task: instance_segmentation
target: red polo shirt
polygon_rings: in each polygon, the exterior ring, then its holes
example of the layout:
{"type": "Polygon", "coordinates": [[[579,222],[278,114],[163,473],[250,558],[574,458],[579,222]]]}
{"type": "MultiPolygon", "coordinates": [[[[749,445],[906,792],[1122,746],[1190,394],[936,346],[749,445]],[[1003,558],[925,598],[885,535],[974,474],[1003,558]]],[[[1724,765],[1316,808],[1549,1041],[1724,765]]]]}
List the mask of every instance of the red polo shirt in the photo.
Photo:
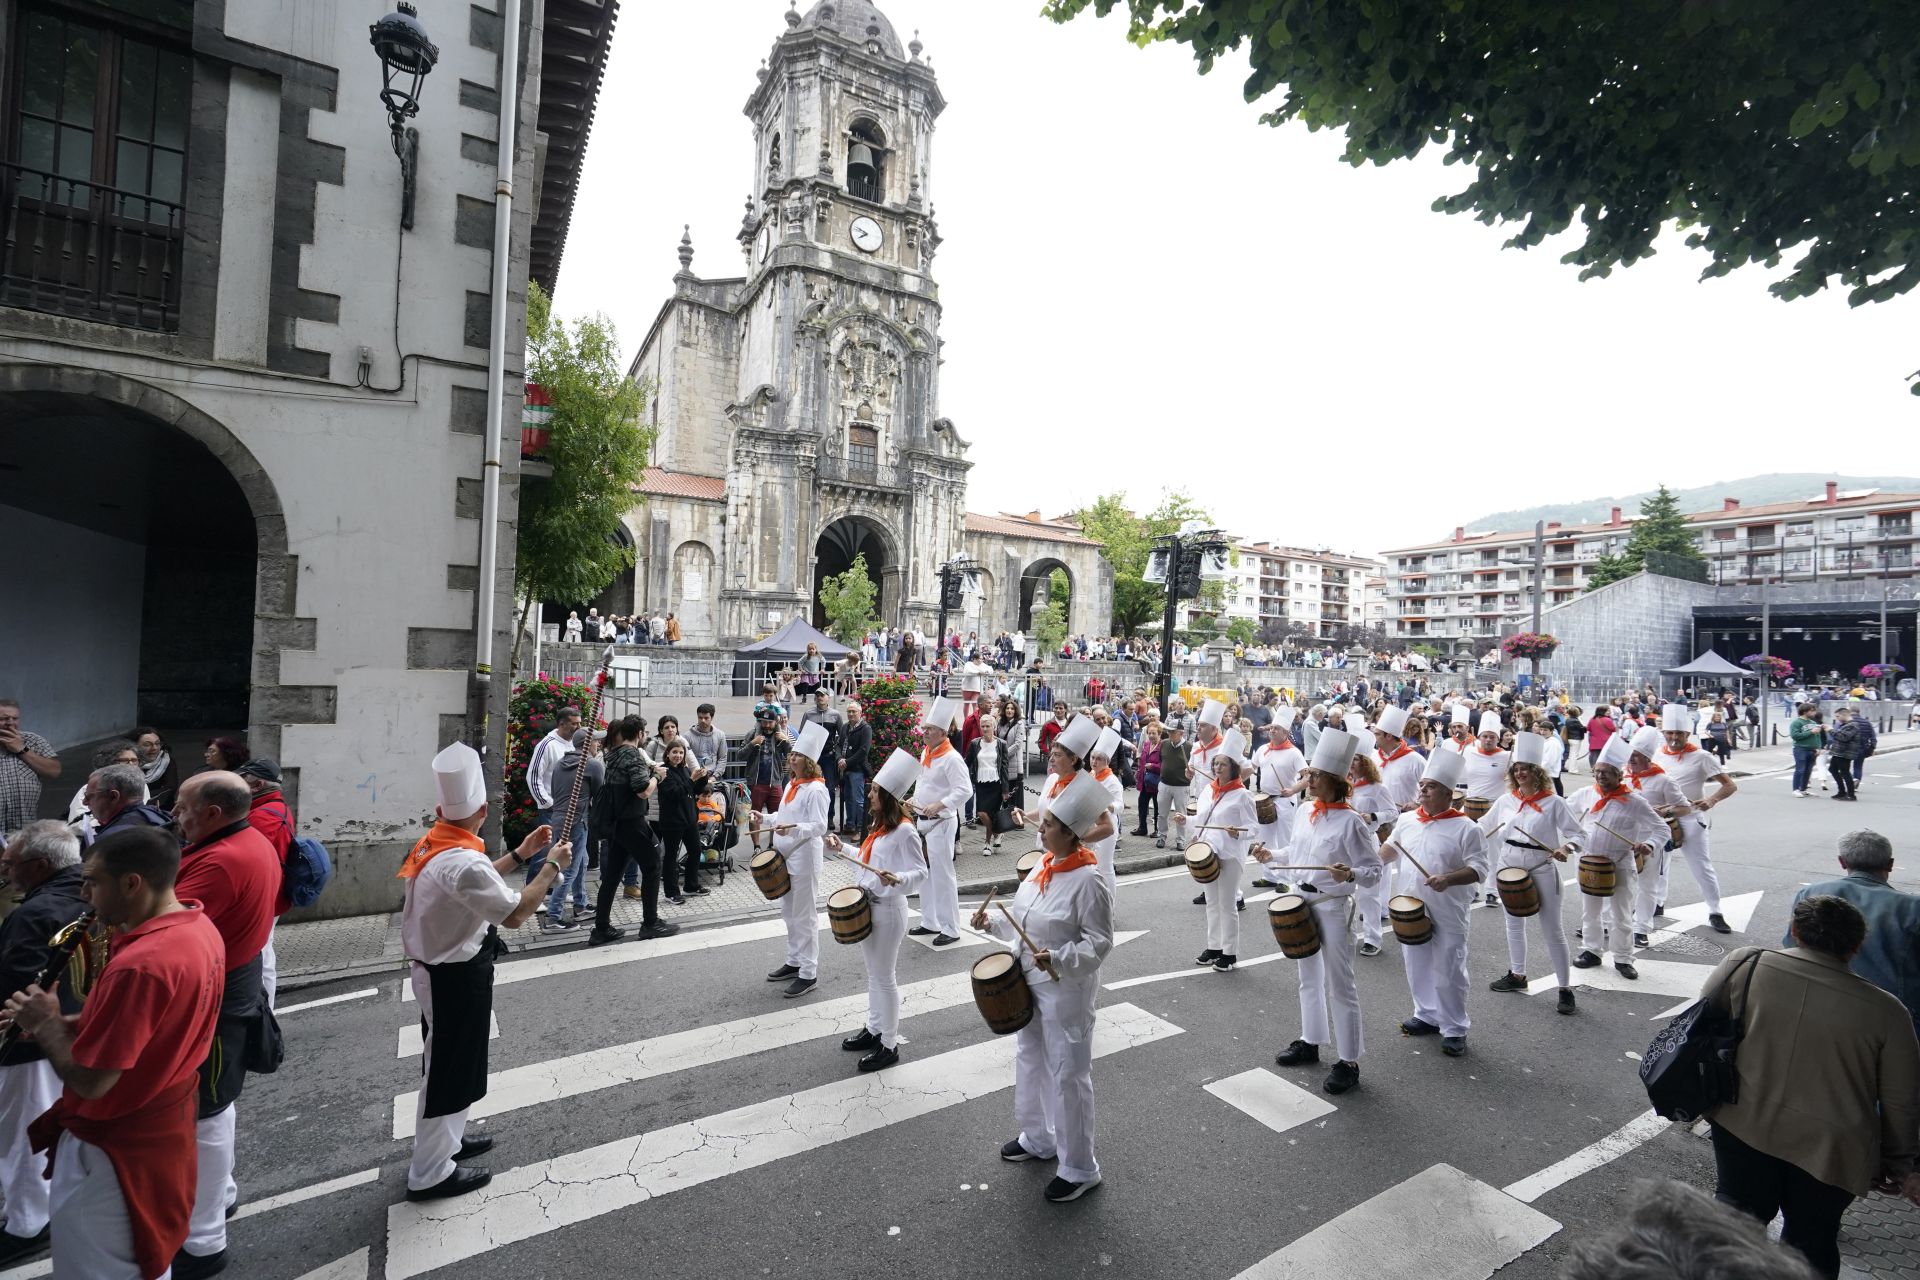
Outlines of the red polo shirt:
{"type": "Polygon", "coordinates": [[[248,963],[260,954],[271,935],[275,919],[275,904],[284,879],[280,857],[266,837],[243,820],[183,849],[175,891],[178,899],[199,901],[224,942],[229,971],[248,963]]]}
{"type": "Polygon", "coordinates": [[[290,845],[295,833],[292,815],[282,792],[277,789],[254,795],[250,803],[248,823],[265,837],[276,853],[282,868],[281,886],[276,896],[275,917],[285,914],[292,906],[290,891],[285,880],[285,865],[290,845]]]}

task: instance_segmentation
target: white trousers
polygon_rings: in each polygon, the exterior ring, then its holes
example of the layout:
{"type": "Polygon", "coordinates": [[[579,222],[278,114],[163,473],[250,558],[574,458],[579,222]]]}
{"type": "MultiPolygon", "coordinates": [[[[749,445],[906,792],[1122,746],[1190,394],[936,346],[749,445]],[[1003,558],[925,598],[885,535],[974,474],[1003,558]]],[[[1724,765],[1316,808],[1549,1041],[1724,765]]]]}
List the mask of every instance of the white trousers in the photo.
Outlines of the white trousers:
{"type": "MultiPolygon", "coordinates": [[[[1355,896],[1359,918],[1361,940],[1378,946],[1382,937],[1381,917],[1386,912],[1386,904],[1392,890],[1391,882],[1394,878],[1391,865],[1387,873],[1383,874],[1372,888],[1357,887],[1355,896]]],[[[1397,863],[1406,863],[1403,857],[1397,863]]]]}
{"type": "Polygon", "coordinates": [[[234,1147],[237,1104],[231,1104],[215,1115],[196,1121],[195,1131],[198,1160],[194,1204],[184,1248],[195,1256],[206,1256],[218,1253],[227,1247],[226,1214],[230,1202],[228,1192],[234,1164],[234,1147]]]}
{"type": "Polygon", "coordinates": [[[789,863],[788,870],[791,882],[790,892],[779,900],[787,934],[786,965],[798,968],[800,977],[811,980],[818,977],[819,935],[816,901],[817,873],[807,869],[797,869],[793,863],[789,863]]]}
{"type": "MultiPolygon", "coordinates": [[[[51,1212],[52,1246],[52,1274],[55,1280],[140,1280],[141,1271],[135,1256],[129,1213],[111,1161],[103,1150],[64,1131],[59,1137],[48,1196],[51,1212]]],[[[169,1280],[170,1268],[159,1280],[169,1280]]]]}
{"type": "Polygon", "coordinates": [[[454,1157],[463,1140],[468,1111],[430,1118],[424,1114],[427,1103],[426,1072],[430,1072],[433,1050],[433,1016],[429,973],[424,965],[413,963],[411,975],[411,985],[427,1027],[423,1050],[423,1074],[416,1105],[416,1129],[407,1181],[409,1190],[423,1190],[439,1184],[452,1176],[456,1169],[454,1157]]]}
{"type": "MultiPolygon", "coordinates": [[[[1683,854],[1710,913],[1718,915],[1721,911],[1720,886],[1712,860],[1710,829],[1695,814],[1679,818],[1687,840],[1677,852],[1683,854]]],[[[1669,852],[1663,858],[1660,872],[1651,892],[1653,903],[1663,904],[1667,901],[1668,873],[1673,853],[1669,852]]],[[[1652,914],[1650,909],[1646,914],[1650,921],[1652,914]]]]}
{"type": "Polygon", "coordinates": [[[897,1046],[901,1004],[896,974],[899,949],[907,930],[907,910],[904,897],[872,899],[872,932],[860,944],[867,975],[868,993],[867,1029],[880,1037],[883,1045],[889,1049],[897,1046]]]}
{"type": "Polygon", "coordinates": [[[1562,917],[1563,889],[1559,874],[1560,863],[1548,861],[1544,866],[1533,868],[1532,875],[1541,900],[1540,911],[1530,918],[1515,917],[1504,912],[1511,972],[1524,975],[1529,973],[1526,929],[1530,921],[1538,928],[1560,987],[1571,987],[1569,950],[1562,917]]]}
{"type": "Polygon", "coordinates": [[[1221,858],[1221,870],[1213,881],[1204,885],[1207,935],[1206,949],[1237,957],[1240,934],[1240,914],[1235,905],[1242,876],[1242,865],[1237,856],[1221,858]]]}
{"type": "Polygon", "coordinates": [[[941,934],[960,937],[957,875],[955,864],[955,846],[956,824],[952,815],[944,814],[931,825],[922,827],[929,864],[929,877],[920,894],[920,908],[923,925],[941,934]]]}
{"type": "Polygon", "coordinates": [[[1615,863],[1616,878],[1614,893],[1606,898],[1582,894],[1583,911],[1582,944],[1584,950],[1600,953],[1602,949],[1602,909],[1607,903],[1612,905],[1613,928],[1605,934],[1607,939],[1606,950],[1616,964],[1631,962],[1634,956],[1633,932],[1630,925],[1634,895],[1639,877],[1635,873],[1631,855],[1615,863]]]}
{"type": "Polygon", "coordinates": [[[1186,823],[1186,806],[1189,790],[1188,785],[1174,786],[1162,783],[1159,790],[1156,818],[1155,838],[1163,838],[1167,835],[1169,822],[1172,821],[1174,838],[1183,843],[1186,823]]]}
{"type": "Polygon", "coordinates": [[[262,980],[264,993],[268,1008],[273,1009],[275,1005],[277,986],[277,957],[271,932],[262,953],[262,980]]]}
{"type": "Polygon", "coordinates": [[[31,1151],[26,1128],[55,1103],[63,1088],[51,1064],[44,1060],[0,1067],[0,1195],[4,1200],[7,1233],[21,1237],[34,1237],[47,1227],[49,1216],[49,1185],[44,1173],[45,1155],[31,1151]]]}
{"type": "Polygon", "coordinates": [[[1088,1182],[1100,1174],[1095,1152],[1095,1111],[1091,1071],[1092,1031],[1075,1041],[1068,1038],[1057,1012],[1059,994],[1037,987],[1033,991],[1036,1004],[1035,1016],[1015,1036],[1015,1123],[1020,1127],[1019,1142],[1034,1157],[1058,1160],[1056,1175],[1071,1182],[1088,1182]]]}
{"type": "Polygon", "coordinates": [[[1341,1060],[1357,1063],[1364,1050],[1360,1009],[1354,970],[1356,943],[1349,929],[1351,898],[1344,896],[1314,902],[1313,909],[1321,943],[1320,952],[1297,963],[1302,1025],[1301,1040],[1317,1046],[1333,1043],[1341,1060]],[[1331,1008],[1331,1036],[1329,1032],[1329,1004],[1331,1008]]]}
{"type": "Polygon", "coordinates": [[[1442,1036],[1465,1036],[1469,1027],[1467,1008],[1469,978],[1468,967],[1468,938],[1465,922],[1443,917],[1429,905],[1429,917],[1433,922],[1433,937],[1423,945],[1402,945],[1400,949],[1409,984],[1415,1018],[1440,1028],[1442,1036]]]}
{"type": "Polygon", "coordinates": [[[1633,930],[1638,933],[1651,933],[1657,907],[1664,904],[1664,895],[1667,889],[1669,860],[1674,856],[1673,851],[1661,849],[1655,852],[1649,860],[1648,867],[1637,877],[1633,917],[1633,930]]]}

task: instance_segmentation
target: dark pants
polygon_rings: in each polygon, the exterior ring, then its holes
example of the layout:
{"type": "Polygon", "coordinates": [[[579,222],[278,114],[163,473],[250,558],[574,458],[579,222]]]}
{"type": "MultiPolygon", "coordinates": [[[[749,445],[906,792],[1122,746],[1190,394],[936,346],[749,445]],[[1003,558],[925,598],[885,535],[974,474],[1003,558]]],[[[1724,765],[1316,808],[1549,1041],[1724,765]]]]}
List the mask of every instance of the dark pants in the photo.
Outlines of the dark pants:
{"type": "Polygon", "coordinates": [[[842,826],[847,829],[864,833],[867,819],[866,809],[867,801],[867,777],[865,773],[849,771],[844,778],[846,793],[843,811],[844,819],[842,826]]]}
{"type": "Polygon", "coordinates": [[[662,879],[670,896],[678,895],[682,884],[688,892],[699,888],[699,845],[697,828],[686,828],[664,825],[660,829],[660,855],[662,879]]]}
{"type": "Polygon", "coordinates": [[[1852,796],[1857,794],[1857,784],[1854,773],[1855,759],[1848,757],[1836,757],[1829,755],[1828,771],[1833,778],[1838,794],[1844,796],[1852,796]]]}
{"type": "Polygon", "coordinates": [[[1817,751],[1812,748],[1795,746],[1793,750],[1794,766],[1791,789],[1796,792],[1807,791],[1817,751]]]}
{"type": "Polygon", "coordinates": [[[1138,823],[1134,835],[1147,835],[1151,829],[1148,818],[1149,808],[1155,812],[1154,825],[1158,826],[1158,801],[1157,790],[1153,792],[1141,791],[1138,796],[1137,803],[1138,823]]]}
{"type": "Polygon", "coordinates": [[[1825,1183],[1788,1161],[1757,1151],[1726,1130],[1716,1125],[1711,1131],[1717,1170],[1716,1198],[1766,1224],[1778,1213],[1785,1215],[1781,1242],[1801,1251],[1817,1273],[1831,1280],[1839,1275],[1840,1259],[1837,1238],[1844,1213],[1854,1199],[1850,1192],[1825,1183]]]}
{"type": "Polygon", "coordinates": [[[826,760],[821,762],[822,772],[822,779],[827,789],[829,797],[829,811],[827,827],[829,831],[837,830],[834,819],[835,815],[838,810],[839,788],[839,776],[837,760],[830,756],[826,760]]]}
{"type": "Polygon", "coordinates": [[[1852,777],[1857,789],[1858,782],[1862,779],[1866,756],[1852,758],[1852,777]]]}
{"type": "Polygon", "coordinates": [[[603,932],[611,928],[610,911],[615,894],[619,891],[621,874],[630,862],[637,863],[641,871],[643,915],[643,925],[656,924],[660,879],[660,856],[649,831],[636,835],[616,834],[607,841],[596,901],[596,929],[603,932]]]}

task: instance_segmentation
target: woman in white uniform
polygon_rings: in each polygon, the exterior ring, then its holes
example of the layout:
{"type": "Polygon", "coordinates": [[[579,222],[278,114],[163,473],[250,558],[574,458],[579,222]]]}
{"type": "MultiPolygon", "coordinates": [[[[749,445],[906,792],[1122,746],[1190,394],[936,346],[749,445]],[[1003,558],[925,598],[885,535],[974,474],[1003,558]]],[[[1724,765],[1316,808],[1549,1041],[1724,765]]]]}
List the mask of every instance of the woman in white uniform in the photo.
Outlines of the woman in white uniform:
{"type": "Polygon", "coordinates": [[[1077,714],[1054,739],[1048,754],[1048,778],[1036,794],[1032,809],[1014,809],[1012,816],[1017,826],[1030,826],[1035,830],[1035,850],[1044,850],[1043,820],[1055,801],[1082,771],[1082,758],[1090,752],[1100,737],[1099,727],[1087,716],[1077,714]]]}
{"type": "MultiPolygon", "coordinates": [[[[804,725],[787,759],[790,781],[771,820],[772,846],[784,856],[792,889],[779,900],[787,935],[786,961],[767,975],[768,982],[788,982],[783,995],[791,999],[811,992],[816,986],[819,949],[815,894],[823,857],[823,838],[828,830],[829,796],[817,758],[828,746],[828,731],[816,722],[804,725]]],[[[763,825],[764,815],[756,811],[749,817],[756,840],[763,825]]]]}
{"type": "Polygon", "coordinates": [[[1615,865],[1614,891],[1608,899],[1583,894],[1582,950],[1572,963],[1575,968],[1596,968],[1602,961],[1597,949],[1604,944],[1612,954],[1616,970],[1626,978],[1637,979],[1630,921],[1637,874],[1648,856],[1668,838],[1666,824],[1643,795],[1626,784],[1623,771],[1631,753],[1627,735],[1616,734],[1608,740],[1593,768],[1594,784],[1581,790],[1569,802],[1585,830],[1584,844],[1588,854],[1608,857],[1615,865]],[[1601,907],[1610,900],[1617,925],[1602,944],[1601,907]]]}
{"type": "Polygon", "coordinates": [[[1240,779],[1240,760],[1224,751],[1214,758],[1213,782],[1201,794],[1197,818],[1199,833],[1220,861],[1220,873],[1203,888],[1206,911],[1206,948],[1195,958],[1195,965],[1210,965],[1218,972],[1229,972],[1236,966],[1239,940],[1239,915],[1237,903],[1243,868],[1258,826],[1254,803],[1240,779]]]}
{"type": "MultiPolygon", "coordinates": [[[[1330,1094],[1342,1094],[1357,1085],[1364,1046],[1354,965],[1355,943],[1351,930],[1353,896],[1357,888],[1371,888],[1384,874],[1377,837],[1367,821],[1347,803],[1350,791],[1346,776],[1360,741],[1341,729],[1323,729],[1309,766],[1311,803],[1298,809],[1285,858],[1289,880],[1311,904],[1321,946],[1317,953],[1298,962],[1302,1034],[1275,1058],[1281,1066],[1297,1066],[1320,1062],[1319,1046],[1332,1042],[1338,1055],[1322,1087],[1330,1094]]],[[[1263,862],[1275,855],[1257,848],[1252,855],[1263,862]]]]}
{"type": "MultiPolygon", "coordinates": [[[[1680,787],[1657,761],[1666,742],[1664,734],[1652,726],[1646,726],[1633,735],[1626,777],[1630,785],[1642,794],[1663,818],[1677,818],[1692,812],[1692,807],[1680,787]]],[[[1636,947],[1649,945],[1651,925],[1662,903],[1673,847],[1670,840],[1661,845],[1650,858],[1648,868],[1639,878],[1636,894],[1633,927],[1636,947]]]]}
{"type": "Polygon", "coordinates": [[[1382,855],[1387,861],[1405,861],[1414,873],[1405,893],[1424,903],[1433,934],[1427,943],[1400,947],[1413,1003],[1413,1015],[1401,1023],[1402,1032],[1410,1036],[1440,1035],[1442,1054],[1457,1057],[1466,1054],[1468,986],[1468,924],[1475,894],[1474,886],[1487,877],[1487,856],[1481,832],[1460,810],[1452,808],[1452,791],[1460,779],[1461,758],[1442,751],[1431,759],[1418,787],[1417,809],[1398,817],[1382,855]]]}
{"type": "MultiPolygon", "coordinates": [[[[1496,875],[1501,870],[1514,867],[1530,870],[1541,908],[1532,916],[1559,984],[1557,1012],[1568,1016],[1577,1012],[1570,979],[1570,957],[1562,911],[1565,891],[1560,866],[1580,849],[1585,835],[1577,816],[1565,800],[1554,793],[1543,768],[1548,743],[1533,733],[1516,737],[1513,762],[1509,767],[1509,790],[1479,822],[1496,875]]],[[[1489,985],[1493,992],[1526,992],[1529,980],[1527,919],[1504,913],[1510,969],[1489,985]]]]}
{"type": "Polygon", "coordinates": [[[913,795],[919,831],[925,842],[929,866],[928,884],[921,894],[921,924],[908,931],[915,935],[932,934],[934,947],[950,946],[958,942],[958,885],[955,865],[959,821],[974,791],[963,756],[951,746],[948,735],[961,708],[959,700],[936,696],[925,714],[921,728],[924,747],[919,762],[923,769],[913,795]]]}
{"type": "MultiPolygon", "coordinates": [[[[1399,808],[1383,783],[1377,764],[1370,753],[1363,749],[1356,753],[1348,773],[1348,781],[1353,790],[1349,802],[1354,810],[1360,813],[1383,842],[1400,816],[1399,808]]],[[[1356,908],[1360,930],[1359,955],[1366,957],[1378,956],[1389,890],[1395,876],[1390,867],[1373,887],[1356,894],[1356,908]]],[[[1350,727],[1349,732],[1364,743],[1367,736],[1350,727]]]]}
{"type": "Polygon", "coordinates": [[[1011,1162],[1058,1159],[1056,1174],[1043,1193],[1052,1202],[1073,1201],[1099,1185],[1101,1174],[1095,1153],[1095,1118],[1091,1066],[1099,967],[1113,944],[1112,895],[1085,840],[1108,815],[1109,793],[1085,773],[1056,795],[1039,829],[1046,855],[1020,886],[1009,909],[1036,949],[1029,953],[1003,914],[977,909],[970,923],[1019,948],[1034,1003],[1034,1017],[1016,1034],[1014,1105],[1019,1134],[1000,1148],[1001,1159],[1011,1162]]]}
{"type": "Polygon", "coordinates": [[[1120,822],[1124,804],[1124,790],[1120,779],[1111,767],[1113,758],[1120,748],[1122,737],[1115,728],[1108,726],[1102,730],[1090,753],[1089,766],[1095,781],[1100,783],[1111,798],[1111,833],[1092,842],[1102,875],[1112,893],[1116,886],[1115,856],[1120,835],[1120,822]]]}
{"type": "MultiPolygon", "coordinates": [[[[919,777],[920,767],[913,755],[896,748],[871,783],[868,799],[870,832],[859,846],[859,857],[866,867],[856,872],[856,885],[869,894],[873,931],[860,943],[867,973],[868,1005],[866,1024],[859,1033],[842,1041],[843,1050],[864,1053],[857,1063],[859,1072],[875,1071],[896,1064],[901,1005],[896,974],[898,954],[907,930],[907,896],[917,891],[928,872],[920,837],[906,817],[903,800],[919,777]]],[[[837,852],[844,846],[836,834],[825,836],[827,847],[837,852]]]]}

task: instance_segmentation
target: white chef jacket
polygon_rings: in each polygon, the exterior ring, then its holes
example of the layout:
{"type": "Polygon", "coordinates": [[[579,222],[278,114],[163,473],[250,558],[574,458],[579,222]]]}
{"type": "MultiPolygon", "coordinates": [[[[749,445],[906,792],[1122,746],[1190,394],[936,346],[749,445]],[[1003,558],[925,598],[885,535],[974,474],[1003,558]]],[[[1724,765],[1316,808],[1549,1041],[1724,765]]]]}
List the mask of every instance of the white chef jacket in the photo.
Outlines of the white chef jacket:
{"type": "Polygon", "coordinates": [[[1365,815],[1369,829],[1377,832],[1380,827],[1393,825],[1399,817],[1399,809],[1385,785],[1368,783],[1356,786],[1348,802],[1355,811],[1365,815]]]}
{"type": "Polygon", "coordinates": [[[403,953],[412,960],[435,965],[468,961],[477,955],[489,925],[500,925],[519,905],[521,894],[508,885],[483,852],[453,847],[436,854],[406,886],[402,918],[403,953]]]}
{"type": "Polygon", "coordinates": [[[988,932],[1015,946],[1028,982],[1043,1005],[1042,1016],[1055,1016],[1070,1042],[1078,1042],[1092,1032],[1098,988],[1098,969],[1113,945],[1112,892],[1095,864],[1054,873],[1043,892],[1038,886],[1039,865],[1023,881],[1008,909],[1037,948],[1048,951],[1059,981],[1055,982],[1033,964],[1032,955],[998,909],[988,912],[988,932]]]}
{"type": "Polygon", "coordinates": [[[1464,783],[1466,794],[1472,798],[1495,800],[1509,787],[1506,774],[1511,758],[1508,751],[1497,751],[1488,755],[1476,741],[1462,754],[1466,765],[1464,783]]]}
{"type": "Polygon", "coordinates": [[[1409,746],[1403,744],[1380,763],[1382,783],[1397,808],[1416,803],[1418,798],[1418,784],[1425,765],[1424,759],[1409,746]]]}
{"type": "Polygon", "coordinates": [[[1655,762],[1663,768],[1691,804],[1704,798],[1708,783],[1725,773],[1725,769],[1713,755],[1689,742],[1684,751],[1677,753],[1666,747],[1661,749],[1655,762]]]}
{"type": "Polygon", "coordinates": [[[1291,742],[1277,750],[1270,744],[1261,746],[1254,754],[1254,789],[1273,797],[1284,806],[1292,806],[1297,798],[1280,794],[1294,784],[1300,771],[1305,767],[1305,757],[1291,742]]]}
{"type": "Polygon", "coordinates": [[[1235,836],[1224,830],[1194,831],[1196,838],[1205,841],[1223,863],[1244,864],[1259,827],[1252,798],[1243,785],[1221,792],[1217,783],[1209,783],[1200,791],[1196,826],[1229,826],[1241,828],[1241,835],[1235,836]]]}
{"type": "Polygon", "coordinates": [[[924,807],[939,801],[945,805],[944,812],[931,821],[937,822],[960,818],[973,793],[964,758],[959,752],[950,747],[925,766],[912,792],[914,803],[924,807]]]}
{"type": "Polygon", "coordinates": [[[1586,833],[1576,813],[1566,800],[1550,794],[1528,804],[1523,811],[1520,796],[1509,790],[1478,823],[1497,867],[1534,867],[1549,856],[1548,851],[1566,846],[1573,857],[1584,844],[1586,833]],[[1537,848],[1524,837],[1531,837],[1546,849],[1537,848]]]}
{"type": "MultiPolygon", "coordinates": [[[[867,854],[872,866],[887,871],[899,878],[899,884],[887,885],[878,876],[864,869],[855,872],[856,884],[876,899],[903,898],[917,891],[928,874],[927,861],[920,838],[909,822],[904,822],[875,838],[867,854]]],[[[859,857],[859,848],[850,851],[859,857]]]]}
{"type": "Polygon", "coordinates": [[[1315,802],[1306,802],[1296,810],[1285,861],[1288,867],[1323,866],[1343,863],[1351,869],[1356,879],[1344,883],[1335,881],[1330,871],[1314,870],[1284,876],[1293,885],[1313,885],[1316,891],[1306,895],[1310,902],[1352,895],[1360,888],[1373,888],[1384,874],[1377,836],[1358,812],[1349,807],[1330,808],[1314,821],[1315,802]]]}
{"type": "Polygon", "coordinates": [[[1637,775],[1630,771],[1625,774],[1627,784],[1644,795],[1648,802],[1657,809],[1670,806],[1677,807],[1676,817],[1690,810],[1688,799],[1672,776],[1663,765],[1656,763],[1649,772],[1637,775]]]}
{"type": "Polygon", "coordinates": [[[827,830],[829,794],[823,781],[815,779],[797,784],[789,783],[781,804],[773,816],[773,845],[785,858],[790,873],[818,876],[823,860],[823,838],[827,830]],[[792,824],[794,829],[783,835],[776,829],[783,824],[792,824]]]}
{"type": "Polygon", "coordinates": [[[1664,820],[1654,810],[1643,794],[1622,783],[1627,792],[1625,799],[1609,801],[1597,814],[1593,809],[1599,801],[1599,791],[1594,785],[1583,788],[1568,800],[1587,832],[1586,847],[1588,852],[1606,856],[1618,864],[1630,862],[1633,844],[1646,843],[1658,851],[1671,837],[1664,820]]]}
{"type": "Polygon", "coordinates": [[[1409,853],[1429,875],[1440,876],[1468,867],[1476,872],[1477,882],[1437,891],[1427,886],[1417,867],[1405,879],[1406,893],[1422,900],[1436,920],[1452,925],[1456,933],[1464,930],[1480,884],[1489,874],[1485,843],[1477,826],[1456,810],[1449,810],[1441,816],[1426,821],[1425,811],[1418,810],[1400,815],[1388,840],[1404,856],[1409,853]]]}

